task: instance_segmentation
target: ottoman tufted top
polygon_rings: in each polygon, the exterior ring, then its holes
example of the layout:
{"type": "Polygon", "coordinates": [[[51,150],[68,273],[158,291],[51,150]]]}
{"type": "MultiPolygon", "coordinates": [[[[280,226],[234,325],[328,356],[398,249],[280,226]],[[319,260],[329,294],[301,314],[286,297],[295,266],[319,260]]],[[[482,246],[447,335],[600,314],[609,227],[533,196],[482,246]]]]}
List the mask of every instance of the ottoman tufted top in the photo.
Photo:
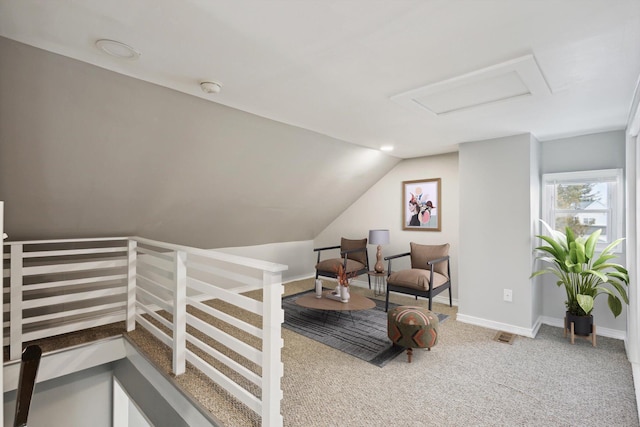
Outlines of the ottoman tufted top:
{"type": "Polygon", "coordinates": [[[409,325],[434,326],[439,325],[438,317],[436,316],[430,311],[424,308],[415,306],[399,306],[390,311],[389,315],[396,323],[409,325]]]}

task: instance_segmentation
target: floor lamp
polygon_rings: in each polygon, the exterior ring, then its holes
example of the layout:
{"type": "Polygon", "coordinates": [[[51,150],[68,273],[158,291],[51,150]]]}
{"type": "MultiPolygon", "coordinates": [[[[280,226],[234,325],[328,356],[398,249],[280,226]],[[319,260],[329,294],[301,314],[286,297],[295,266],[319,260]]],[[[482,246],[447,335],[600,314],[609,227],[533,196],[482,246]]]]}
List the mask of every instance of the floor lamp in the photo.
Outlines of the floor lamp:
{"type": "Polygon", "coordinates": [[[389,244],[389,230],[385,229],[380,229],[376,230],[369,230],[369,243],[374,245],[378,245],[376,255],[376,263],[373,269],[378,273],[384,273],[384,266],[382,260],[382,245],[389,244]]]}

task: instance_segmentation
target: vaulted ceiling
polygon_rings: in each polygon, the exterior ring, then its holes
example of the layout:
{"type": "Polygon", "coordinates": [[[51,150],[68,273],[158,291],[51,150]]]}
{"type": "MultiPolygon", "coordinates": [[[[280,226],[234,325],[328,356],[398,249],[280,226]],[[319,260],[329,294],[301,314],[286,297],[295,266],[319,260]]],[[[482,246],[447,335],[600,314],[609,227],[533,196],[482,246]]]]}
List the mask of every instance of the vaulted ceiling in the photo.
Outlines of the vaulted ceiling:
{"type": "Polygon", "coordinates": [[[640,1],[618,0],[462,0],[440,1],[416,0],[135,0],[0,0],[0,200],[5,200],[5,228],[14,239],[133,234],[207,248],[312,239],[402,159],[456,151],[459,143],[530,132],[541,140],[624,128],[640,70],[640,1]],[[131,45],[140,55],[132,60],[109,55],[96,43],[103,38],[131,45]],[[203,80],[220,83],[220,92],[204,93],[199,86],[203,80]],[[383,145],[395,146],[390,156],[377,150],[383,145]]]}
{"type": "Polygon", "coordinates": [[[624,127],[640,67],[640,2],[633,0],[463,0],[441,1],[409,0],[325,0],[321,1],[257,0],[82,0],[1,0],[0,5],[0,35],[129,76],[358,145],[377,149],[382,145],[394,145],[394,157],[407,158],[457,150],[457,143],[528,132],[542,140],[624,127]],[[132,46],[142,55],[135,61],[108,56],[94,45],[98,39],[112,39],[132,46]],[[219,82],[223,89],[217,94],[204,94],[198,84],[205,79],[219,82]]]}

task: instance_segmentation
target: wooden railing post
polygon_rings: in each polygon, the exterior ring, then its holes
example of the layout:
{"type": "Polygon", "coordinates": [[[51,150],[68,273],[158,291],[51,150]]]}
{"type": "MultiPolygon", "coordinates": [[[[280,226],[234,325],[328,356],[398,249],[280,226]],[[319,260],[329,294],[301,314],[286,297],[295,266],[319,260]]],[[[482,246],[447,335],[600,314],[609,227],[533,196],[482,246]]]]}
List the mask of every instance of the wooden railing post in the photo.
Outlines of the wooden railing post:
{"type": "Polygon", "coordinates": [[[127,257],[127,291],[126,296],[127,300],[126,305],[126,325],[127,331],[131,331],[135,330],[136,302],[136,286],[137,264],[137,241],[130,239],[128,240],[127,257]]]}
{"type": "Polygon", "coordinates": [[[281,300],[284,289],[282,282],[282,276],[280,272],[275,273],[263,271],[263,320],[262,375],[263,379],[262,394],[262,426],[278,427],[283,425],[283,418],[281,414],[281,401],[283,397],[281,386],[281,379],[283,375],[283,364],[281,358],[281,350],[284,344],[281,334],[281,328],[284,321],[284,313],[281,300]]]}
{"type": "Polygon", "coordinates": [[[187,281],[186,260],[187,254],[183,251],[174,251],[174,281],[175,289],[174,293],[173,310],[173,373],[176,375],[184,374],[186,367],[186,294],[187,281]]]}
{"type": "Polygon", "coordinates": [[[21,358],[22,348],[22,305],[23,295],[22,291],[23,281],[23,244],[13,244],[11,247],[10,270],[10,360],[17,360],[21,358]]]}

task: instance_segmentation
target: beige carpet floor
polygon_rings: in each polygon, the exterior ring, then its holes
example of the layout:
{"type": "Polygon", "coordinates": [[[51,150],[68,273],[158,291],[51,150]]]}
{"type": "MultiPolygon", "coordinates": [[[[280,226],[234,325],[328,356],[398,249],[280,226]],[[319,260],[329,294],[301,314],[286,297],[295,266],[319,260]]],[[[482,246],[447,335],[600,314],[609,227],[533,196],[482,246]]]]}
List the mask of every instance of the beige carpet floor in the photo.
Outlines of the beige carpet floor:
{"type": "MultiPolygon", "coordinates": [[[[430,351],[416,350],[410,365],[403,353],[382,368],[343,353],[283,328],[284,347],[282,351],[284,366],[282,411],[285,426],[376,426],[399,425],[475,426],[639,426],[631,368],[620,340],[598,337],[598,346],[594,348],[585,340],[579,340],[572,346],[559,328],[543,326],[535,339],[517,337],[512,344],[499,343],[493,339],[497,331],[456,322],[456,308],[436,303],[432,310],[451,316],[439,327],[439,343],[430,351]]],[[[233,401],[224,391],[193,369],[188,369],[187,373],[175,379],[185,391],[193,396],[225,426],[240,427],[260,425],[259,418],[241,404],[233,401]]],[[[139,327],[129,336],[162,369],[168,371],[171,365],[170,351],[139,327]]],[[[312,288],[312,279],[285,284],[286,295],[312,288]]],[[[415,299],[392,294],[392,302],[416,304],[415,299]]],[[[372,290],[354,287],[353,291],[373,298],[372,290]]],[[[259,290],[249,295],[259,298],[259,290]]],[[[426,305],[426,300],[419,300],[417,304],[426,305]]]]}
{"type": "MultiPolygon", "coordinates": [[[[377,367],[283,328],[284,347],[282,353],[284,365],[282,412],[285,426],[376,426],[399,425],[476,426],[639,426],[630,363],[626,360],[623,341],[599,337],[596,349],[583,339],[572,345],[562,335],[562,329],[543,326],[535,339],[519,337],[511,344],[499,343],[493,339],[497,331],[461,323],[455,320],[456,308],[434,303],[433,310],[450,316],[440,327],[439,343],[431,351],[417,350],[410,365],[403,353],[382,368],[377,367]]],[[[210,383],[195,372],[176,379],[190,393],[197,397],[224,425],[241,427],[259,425],[259,420],[240,405],[224,404],[225,393],[213,392],[210,383]]],[[[284,285],[286,295],[312,288],[312,280],[305,280],[284,285]]],[[[392,301],[401,304],[415,304],[415,299],[392,294],[392,301]]],[[[373,298],[373,291],[354,287],[353,291],[373,298]]],[[[426,305],[427,300],[419,300],[417,304],[426,305]]],[[[250,294],[259,299],[259,292],[250,294]]]]}

